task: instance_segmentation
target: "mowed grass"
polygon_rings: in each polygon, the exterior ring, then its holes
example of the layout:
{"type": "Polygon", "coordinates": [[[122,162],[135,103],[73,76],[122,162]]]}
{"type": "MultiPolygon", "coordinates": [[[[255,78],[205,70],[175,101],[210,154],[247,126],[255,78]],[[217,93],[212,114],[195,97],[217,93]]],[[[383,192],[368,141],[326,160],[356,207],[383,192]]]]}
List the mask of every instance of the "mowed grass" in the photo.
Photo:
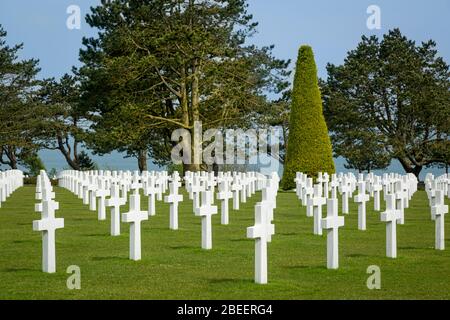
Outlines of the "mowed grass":
{"type": "MultiPolygon", "coordinates": [[[[241,211],[230,211],[230,225],[220,226],[220,214],[213,216],[213,250],[201,250],[201,226],[199,217],[194,216],[191,203],[185,194],[179,209],[179,231],[169,231],[169,205],[157,201],[157,215],[142,223],[142,261],[129,261],[129,224],[121,224],[122,235],[115,237],[109,236],[110,217],[105,221],[98,221],[96,212],[89,211],[82,201],[65,189],[55,188],[57,201],[61,204],[56,216],[65,218],[65,228],[56,231],[57,271],[54,275],[41,272],[41,233],[32,231],[32,221],[41,217],[34,210],[34,187],[26,186],[16,191],[0,208],[0,299],[450,299],[450,223],[446,224],[446,251],[434,250],[434,222],[430,218],[430,210],[425,192],[420,191],[415,194],[406,213],[405,225],[398,225],[398,259],[385,258],[385,223],[381,222],[379,213],[373,211],[372,200],[367,207],[367,231],[357,230],[357,206],[351,201],[351,213],[345,216],[345,226],[339,231],[340,269],[326,270],[326,236],[313,236],[313,218],[306,218],[305,207],[301,207],[294,193],[279,193],[275,215],[276,234],[268,247],[269,281],[267,285],[254,284],[254,241],[246,238],[246,227],[254,224],[254,204],[261,199],[258,193],[241,206],[241,211]],[[81,268],[81,290],[69,290],[66,285],[67,277],[66,268],[75,264],[81,268]],[[366,271],[371,264],[381,267],[381,290],[369,290],[365,284],[369,275],[366,271]]],[[[142,208],[147,209],[147,197],[142,197],[142,208]]]]}

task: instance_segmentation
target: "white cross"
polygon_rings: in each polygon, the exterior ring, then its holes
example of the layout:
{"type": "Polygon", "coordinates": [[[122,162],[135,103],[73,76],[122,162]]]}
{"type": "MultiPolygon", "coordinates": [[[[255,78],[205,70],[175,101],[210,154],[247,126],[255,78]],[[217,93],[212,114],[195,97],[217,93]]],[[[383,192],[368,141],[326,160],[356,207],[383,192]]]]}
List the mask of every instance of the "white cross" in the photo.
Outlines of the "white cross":
{"type": "Polygon", "coordinates": [[[94,178],[93,176],[89,177],[91,178],[90,184],[88,186],[88,191],[90,196],[89,203],[89,210],[94,211],[96,211],[96,195],[95,193],[97,189],[97,185],[94,182],[94,178]]]}
{"type": "Polygon", "coordinates": [[[157,176],[155,182],[155,186],[157,189],[156,197],[158,201],[162,201],[163,199],[163,193],[164,185],[164,181],[162,176],[157,176]]]}
{"type": "Polygon", "coordinates": [[[374,210],[376,211],[380,211],[380,194],[382,189],[382,185],[379,180],[379,176],[375,177],[375,180],[372,186],[372,190],[374,195],[374,210]]]}
{"type": "Polygon", "coordinates": [[[322,179],[323,187],[323,194],[326,199],[330,198],[329,197],[329,182],[330,184],[329,176],[327,172],[326,171],[323,175],[322,179]]]}
{"type": "Polygon", "coordinates": [[[319,183],[314,186],[314,192],[313,196],[309,199],[309,201],[308,205],[312,207],[314,219],[314,231],[313,231],[315,235],[322,235],[321,221],[322,219],[322,206],[326,203],[326,199],[322,196],[322,187],[321,183],[319,183]]]}
{"type": "Polygon", "coordinates": [[[148,219],[148,213],[145,211],[141,211],[140,206],[140,194],[131,194],[130,197],[130,205],[129,212],[122,214],[122,222],[130,223],[130,260],[141,260],[141,222],[148,219]]]}
{"type": "Polygon", "coordinates": [[[295,177],[294,181],[296,184],[296,194],[299,199],[301,199],[302,186],[303,178],[303,173],[299,172],[296,172],[296,179],[295,177]]]}
{"type": "Polygon", "coordinates": [[[257,203],[255,206],[255,225],[247,228],[247,238],[255,239],[255,282],[259,284],[267,284],[267,244],[268,240],[274,233],[275,229],[274,225],[270,223],[266,206],[264,203],[257,203]]]}
{"type": "Polygon", "coordinates": [[[142,183],[139,182],[139,172],[137,171],[135,171],[133,176],[131,186],[130,184],[130,189],[133,190],[133,194],[139,194],[139,191],[142,187],[142,183]]]}
{"type": "Polygon", "coordinates": [[[217,206],[211,205],[211,198],[208,193],[212,191],[202,191],[201,200],[202,204],[195,211],[195,215],[201,217],[202,231],[202,248],[207,250],[212,248],[212,226],[211,219],[212,215],[217,214],[217,206]]]}
{"type": "Polygon", "coordinates": [[[111,223],[110,232],[112,236],[116,236],[120,235],[120,207],[126,203],[126,199],[120,198],[120,188],[118,184],[115,183],[111,185],[111,197],[105,201],[106,206],[111,207],[111,223]]]}
{"type": "Polygon", "coordinates": [[[339,186],[339,182],[334,173],[332,176],[332,177],[330,185],[331,187],[331,198],[337,198],[337,190],[339,186]]]}
{"type": "Polygon", "coordinates": [[[239,198],[239,194],[242,187],[240,183],[237,175],[235,175],[233,179],[233,183],[231,189],[233,193],[233,210],[239,210],[239,204],[240,206],[239,198]]]}
{"type": "Polygon", "coordinates": [[[88,205],[89,203],[89,191],[90,181],[92,176],[91,175],[87,175],[86,177],[86,181],[83,182],[82,187],[82,201],[83,205],[88,205]]]}
{"type": "Polygon", "coordinates": [[[155,204],[155,197],[159,190],[155,185],[155,177],[151,176],[149,176],[147,181],[146,186],[144,189],[144,194],[149,197],[148,198],[148,215],[153,217],[156,213],[155,204]]]}
{"type": "Polygon", "coordinates": [[[404,190],[402,181],[400,180],[395,183],[395,187],[396,209],[400,211],[399,224],[404,224],[404,216],[405,200],[408,196],[408,192],[404,190]]]}
{"type": "Polygon", "coordinates": [[[33,221],[33,230],[42,232],[43,247],[42,264],[43,268],[43,272],[52,273],[56,272],[56,263],[55,240],[55,230],[64,227],[64,218],[55,218],[55,202],[52,200],[44,200],[42,203],[42,216],[41,220],[37,220],[33,221]]]}
{"type": "Polygon", "coordinates": [[[431,207],[432,215],[435,221],[435,249],[440,250],[445,250],[445,232],[444,225],[445,227],[444,218],[445,214],[447,214],[449,210],[448,205],[444,204],[444,190],[436,190],[435,205],[431,207]]]}
{"type": "Polygon", "coordinates": [[[347,183],[346,179],[343,179],[340,187],[340,191],[342,195],[342,213],[344,214],[348,214],[349,212],[349,205],[348,200],[351,193],[351,186],[347,183]]]}
{"type": "Polygon", "coordinates": [[[170,203],[170,229],[173,230],[178,230],[178,203],[182,201],[183,201],[183,195],[178,194],[178,189],[180,185],[179,178],[178,176],[175,176],[173,180],[169,185],[170,194],[169,195],[164,197],[164,201],[167,203],[170,203]]]}
{"type": "Polygon", "coordinates": [[[386,204],[386,211],[382,212],[381,217],[381,221],[386,222],[386,256],[392,258],[397,258],[397,245],[396,226],[400,216],[400,211],[396,209],[395,200],[395,194],[388,194],[385,196],[386,204]]]}
{"type": "Polygon", "coordinates": [[[240,180],[242,188],[241,189],[241,201],[242,203],[246,203],[247,197],[247,188],[248,180],[245,174],[243,173],[241,173],[240,176],[240,180]]]}
{"type": "Polygon", "coordinates": [[[360,181],[359,183],[358,181],[358,194],[354,197],[354,201],[359,204],[358,205],[358,229],[361,230],[366,230],[366,202],[369,201],[369,195],[365,193],[365,183],[364,181],[360,181]]]}
{"type": "Polygon", "coordinates": [[[229,188],[228,180],[224,180],[219,183],[219,191],[217,195],[217,199],[222,201],[221,202],[221,224],[224,225],[228,225],[229,223],[229,212],[228,208],[229,200],[233,195],[229,188]]]}
{"type": "Polygon", "coordinates": [[[87,172],[80,172],[78,187],[78,192],[77,194],[79,199],[83,199],[83,196],[84,186],[87,186],[88,182],[87,178],[88,180],[87,172]]]}
{"type": "Polygon", "coordinates": [[[192,193],[193,203],[193,211],[195,212],[198,208],[200,205],[200,195],[203,190],[204,192],[204,188],[201,184],[200,178],[196,175],[194,175],[190,189],[191,193],[192,193]]]}
{"type": "Polygon", "coordinates": [[[110,196],[110,190],[106,190],[105,187],[105,182],[103,178],[99,177],[98,180],[98,187],[96,191],[95,192],[96,197],[98,197],[98,220],[106,220],[105,200],[106,196],[110,196]]]}
{"type": "Polygon", "coordinates": [[[344,217],[338,216],[338,198],[331,198],[327,200],[327,217],[321,220],[321,224],[323,229],[327,230],[327,269],[338,269],[339,265],[339,260],[338,237],[338,228],[344,226],[344,217]]]}
{"type": "Polygon", "coordinates": [[[214,194],[216,182],[215,180],[214,173],[212,172],[206,176],[205,185],[206,190],[209,191],[210,191],[209,194],[211,198],[211,204],[214,204],[214,194]]]}
{"type": "MultiPolygon", "coordinates": [[[[273,221],[274,217],[274,210],[276,207],[276,202],[277,190],[274,188],[277,188],[276,182],[273,178],[268,178],[266,181],[266,185],[262,190],[262,202],[267,210],[268,216],[269,221],[273,221]]],[[[271,237],[269,236],[268,242],[271,242],[271,237]]]]}
{"type": "Polygon", "coordinates": [[[307,217],[311,217],[313,216],[313,212],[311,204],[309,200],[313,195],[314,193],[313,182],[312,178],[308,178],[306,184],[306,186],[303,191],[304,193],[304,204],[305,202],[307,207],[306,210],[306,215],[307,217]]]}

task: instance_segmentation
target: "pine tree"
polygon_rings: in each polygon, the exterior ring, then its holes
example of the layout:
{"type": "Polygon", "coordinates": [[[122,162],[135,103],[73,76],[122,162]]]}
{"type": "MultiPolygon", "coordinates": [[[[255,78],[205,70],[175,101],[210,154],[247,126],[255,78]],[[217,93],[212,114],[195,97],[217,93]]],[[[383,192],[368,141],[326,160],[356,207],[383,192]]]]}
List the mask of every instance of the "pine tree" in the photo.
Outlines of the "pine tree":
{"type": "Polygon", "coordinates": [[[318,84],[317,70],[312,49],[310,46],[300,46],[294,81],[289,128],[289,133],[286,158],[282,183],[282,188],[286,190],[294,188],[295,186],[294,180],[296,172],[304,172],[311,176],[316,177],[318,172],[323,172],[334,173],[335,169],[332,154],[332,149],[327,127],[323,114],[321,95],[318,84]]]}

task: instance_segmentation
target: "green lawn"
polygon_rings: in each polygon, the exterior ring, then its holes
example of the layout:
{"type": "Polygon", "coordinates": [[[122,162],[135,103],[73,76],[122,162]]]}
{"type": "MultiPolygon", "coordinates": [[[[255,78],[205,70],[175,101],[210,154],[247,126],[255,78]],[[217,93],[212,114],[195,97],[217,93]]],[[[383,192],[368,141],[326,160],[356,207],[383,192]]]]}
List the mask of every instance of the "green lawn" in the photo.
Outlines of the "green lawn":
{"type": "MultiPolygon", "coordinates": [[[[109,236],[109,209],[107,221],[97,221],[97,215],[67,190],[56,188],[56,196],[61,205],[56,216],[65,218],[65,228],[57,231],[57,274],[41,273],[41,233],[32,231],[32,221],[41,216],[34,212],[34,187],[26,186],[16,191],[0,208],[0,299],[450,299],[450,222],[446,226],[446,251],[434,251],[434,223],[431,219],[425,192],[420,191],[415,194],[405,214],[406,224],[398,226],[398,259],[385,258],[385,224],[379,221],[379,213],[372,212],[373,202],[368,203],[367,231],[357,231],[356,206],[351,202],[351,214],[345,216],[345,227],[340,229],[340,270],[326,270],[326,236],[313,236],[313,219],[307,217],[294,193],[279,193],[275,219],[276,234],[269,246],[269,285],[258,285],[253,283],[254,240],[246,239],[246,227],[253,225],[254,219],[253,204],[261,198],[259,193],[245,204],[241,204],[241,211],[230,211],[230,226],[220,226],[220,214],[213,217],[213,250],[201,250],[201,231],[200,218],[193,215],[191,200],[180,204],[179,231],[169,231],[169,209],[167,204],[157,201],[157,215],[142,224],[142,260],[138,262],[128,260],[129,226],[122,223],[122,236],[114,237],[109,236]],[[369,290],[365,284],[369,275],[365,271],[369,265],[378,265],[381,269],[381,290],[369,290]],[[66,267],[77,264],[81,269],[81,290],[68,290],[66,267]]],[[[147,208],[147,198],[142,197],[143,208],[147,208]]]]}

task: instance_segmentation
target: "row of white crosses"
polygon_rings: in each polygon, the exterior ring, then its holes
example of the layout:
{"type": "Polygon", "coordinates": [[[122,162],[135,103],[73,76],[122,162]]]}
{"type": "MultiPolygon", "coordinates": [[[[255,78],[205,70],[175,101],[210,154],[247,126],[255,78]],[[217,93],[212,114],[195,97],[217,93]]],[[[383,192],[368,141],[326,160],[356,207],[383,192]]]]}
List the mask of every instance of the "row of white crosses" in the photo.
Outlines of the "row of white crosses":
{"type": "Polygon", "coordinates": [[[189,198],[193,200],[193,210],[196,216],[201,217],[202,239],[201,244],[202,248],[208,250],[212,248],[212,216],[218,213],[218,206],[214,205],[214,197],[215,187],[218,186],[218,192],[216,196],[220,202],[221,216],[221,224],[225,225],[229,225],[229,200],[233,197],[233,210],[239,210],[239,202],[246,202],[246,199],[262,188],[261,181],[266,177],[258,173],[252,172],[242,173],[232,172],[219,172],[216,178],[213,172],[187,172],[184,178],[186,190],[189,194],[189,198]]]}
{"type": "MultiPolygon", "coordinates": [[[[331,198],[337,198],[339,193],[341,194],[342,204],[342,214],[349,214],[349,200],[356,189],[357,193],[354,197],[354,202],[358,204],[358,228],[361,230],[366,230],[366,204],[370,199],[371,195],[374,199],[374,211],[380,211],[381,193],[383,189],[385,197],[391,193],[395,194],[397,205],[401,211],[409,206],[409,201],[414,193],[417,189],[417,180],[414,175],[410,174],[403,176],[396,174],[385,174],[382,178],[371,173],[365,176],[361,173],[357,179],[353,173],[331,174],[331,181],[327,174],[318,173],[317,184],[313,186],[313,179],[302,173],[297,173],[295,180],[296,186],[296,193],[302,204],[307,206],[306,213],[308,217],[314,217],[314,234],[321,234],[320,226],[321,212],[321,207],[326,203],[326,199],[331,198]]],[[[404,224],[404,216],[399,223],[404,224]]]]}
{"type": "MultiPolygon", "coordinates": [[[[59,176],[59,184],[76,194],[92,210],[98,210],[99,221],[106,218],[104,207],[111,207],[111,235],[115,236],[120,235],[120,207],[126,204],[128,191],[133,191],[130,197],[129,212],[122,214],[122,222],[130,223],[130,259],[139,260],[141,256],[141,249],[140,232],[141,222],[156,214],[155,209],[155,200],[162,200],[164,194],[169,187],[169,194],[164,197],[164,201],[170,204],[170,218],[169,229],[178,230],[178,206],[184,197],[178,192],[181,185],[181,179],[176,171],[171,177],[165,172],[143,172],[140,176],[138,172],[132,174],[128,171],[124,172],[94,171],[81,172],[68,170],[62,172],[59,176]],[[147,212],[142,211],[140,205],[140,189],[148,198],[149,203],[147,212]],[[97,206],[92,205],[98,199],[97,206]]],[[[212,233],[211,216],[217,213],[217,206],[213,205],[216,186],[218,187],[217,199],[221,201],[221,224],[228,224],[229,220],[228,203],[232,196],[231,190],[240,191],[241,201],[254,194],[261,187],[262,175],[253,172],[243,173],[219,173],[216,178],[213,173],[203,172],[193,173],[187,172],[185,178],[186,189],[194,203],[193,213],[202,217],[202,249],[212,249],[212,233]],[[233,188],[233,182],[240,185],[233,188]],[[245,189],[245,195],[241,191],[245,189]]]]}
{"type": "Polygon", "coordinates": [[[23,180],[24,176],[22,171],[18,170],[8,170],[0,173],[0,209],[3,201],[4,203],[7,199],[14,191],[23,186],[23,180]]]}
{"type": "Polygon", "coordinates": [[[33,220],[33,230],[36,231],[42,232],[42,268],[43,272],[50,273],[56,272],[56,259],[55,236],[56,229],[64,228],[64,218],[55,218],[55,211],[59,209],[59,203],[55,201],[55,195],[50,181],[45,171],[41,169],[39,176],[37,177],[36,190],[36,200],[40,200],[42,202],[35,204],[35,211],[41,213],[41,220],[33,220]]]}
{"type": "Polygon", "coordinates": [[[425,179],[425,188],[429,200],[429,204],[431,209],[431,219],[435,221],[435,250],[445,250],[445,216],[449,211],[448,205],[445,205],[445,197],[450,198],[449,190],[450,182],[450,174],[445,174],[436,178],[432,174],[428,174],[425,179]]]}
{"type": "MultiPolygon", "coordinates": [[[[383,189],[386,203],[386,210],[381,215],[381,220],[386,223],[386,256],[396,258],[396,224],[404,224],[404,209],[409,206],[409,201],[417,188],[418,181],[414,175],[410,174],[402,176],[398,174],[384,174],[382,178],[371,173],[365,176],[361,174],[357,178],[351,173],[332,174],[330,180],[327,174],[318,173],[317,183],[313,186],[313,179],[302,173],[297,173],[295,178],[296,188],[296,195],[307,208],[306,213],[308,217],[314,217],[314,223],[313,234],[322,235],[322,229],[327,229],[327,266],[331,269],[338,269],[338,237],[337,228],[344,226],[344,218],[338,216],[338,191],[342,198],[342,214],[349,214],[348,199],[352,196],[353,192],[357,190],[354,200],[358,205],[358,230],[366,230],[366,204],[372,195],[374,199],[374,211],[381,211],[381,193],[383,189]],[[322,207],[327,203],[327,217],[322,219],[322,207]]],[[[437,206],[436,212],[445,211],[442,206],[437,206]]]]}
{"type": "MultiPolygon", "coordinates": [[[[83,204],[89,204],[89,210],[98,210],[98,220],[106,220],[106,207],[110,207],[111,219],[111,223],[110,232],[112,236],[116,236],[120,235],[120,222],[130,223],[130,260],[141,260],[141,221],[148,220],[148,216],[155,215],[155,195],[161,201],[162,195],[166,190],[169,177],[166,172],[143,172],[141,176],[137,171],[133,173],[126,171],[114,172],[104,171],[93,171],[81,172],[69,170],[62,172],[59,176],[59,185],[66,188],[76,194],[83,199],[83,204]],[[149,195],[149,203],[152,204],[146,212],[142,211],[140,205],[140,190],[143,189],[145,195],[149,195]],[[131,189],[132,193],[129,198],[129,211],[121,215],[120,211],[120,207],[126,204],[128,199],[128,193],[131,189]]],[[[175,221],[173,218],[173,214],[171,209],[171,221],[175,221]]]]}

